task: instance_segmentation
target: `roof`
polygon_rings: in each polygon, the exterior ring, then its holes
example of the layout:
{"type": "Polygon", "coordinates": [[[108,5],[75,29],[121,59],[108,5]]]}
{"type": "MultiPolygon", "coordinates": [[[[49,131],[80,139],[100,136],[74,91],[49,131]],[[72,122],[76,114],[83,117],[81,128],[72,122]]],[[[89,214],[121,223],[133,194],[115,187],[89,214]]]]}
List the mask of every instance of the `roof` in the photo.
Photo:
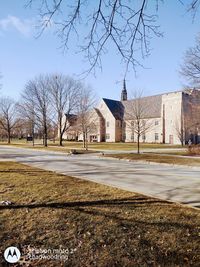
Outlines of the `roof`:
{"type": "Polygon", "coordinates": [[[104,118],[99,109],[95,108],[94,109],[99,117],[102,119],[104,119],[104,118]]]}
{"type": "Polygon", "coordinates": [[[78,117],[76,116],[78,115],[72,114],[65,114],[67,120],[70,125],[73,125],[76,121],[78,117]]]}
{"type": "Polygon", "coordinates": [[[157,118],[161,117],[162,96],[163,95],[154,95],[156,96],[151,96],[143,97],[139,99],[128,100],[124,101],[120,101],[103,98],[104,101],[107,106],[115,118],[116,120],[129,119],[130,119],[131,115],[133,112],[135,106],[138,101],[140,101],[139,105],[141,105],[142,109],[142,113],[144,113],[140,115],[144,118],[157,118]]]}
{"type": "Polygon", "coordinates": [[[124,119],[130,119],[131,115],[131,112],[132,114],[135,107],[137,103],[141,108],[141,116],[144,118],[157,118],[161,117],[162,99],[162,95],[156,95],[154,96],[149,96],[131,100],[123,101],[122,102],[123,105],[125,110],[124,119]]]}
{"type": "Polygon", "coordinates": [[[123,119],[124,111],[124,107],[121,101],[113,100],[105,98],[103,98],[103,100],[115,118],[117,120],[121,120],[123,119]]]}

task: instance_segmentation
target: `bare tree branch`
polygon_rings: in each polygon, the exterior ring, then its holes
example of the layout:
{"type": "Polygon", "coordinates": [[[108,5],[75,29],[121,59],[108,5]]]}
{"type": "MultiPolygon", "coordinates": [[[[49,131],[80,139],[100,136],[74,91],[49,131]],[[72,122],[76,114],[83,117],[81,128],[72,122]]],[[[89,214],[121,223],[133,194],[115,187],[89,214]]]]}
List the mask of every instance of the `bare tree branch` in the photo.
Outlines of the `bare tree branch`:
{"type": "Polygon", "coordinates": [[[31,112],[34,112],[34,114],[29,113],[29,116],[33,116],[34,122],[36,122],[42,127],[44,146],[47,146],[48,132],[48,126],[50,122],[51,118],[51,107],[49,91],[49,79],[48,75],[40,75],[34,79],[29,81],[26,85],[25,89],[22,95],[24,101],[25,101],[26,105],[31,107],[31,112]]]}
{"type": "MultiPolygon", "coordinates": [[[[78,38],[78,43],[77,47],[79,52],[83,52],[87,61],[89,62],[90,67],[84,74],[94,71],[96,67],[102,67],[102,55],[106,53],[108,49],[113,46],[124,64],[125,68],[125,75],[130,67],[134,68],[138,65],[141,65],[139,58],[141,57],[136,56],[140,50],[142,58],[150,55],[150,40],[153,35],[159,37],[162,35],[157,24],[157,16],[153,12],[151,1],[147,0],[138,1],[118,0],[99,0],[91,2],[86,0],[74,0],[69,3],[67,0],[43,0],[39,8],[41,19],[39,37],[52,22],[56,27],[56,33],[61,39],[63,48],[67,48],[75,33],[78,38]]],[[[31,6],[35,0],[29,0],[27,4],[31,6]]],[[[157,7],[159,2],[163,0],[155,0],[157,7]]]]}
{"type": "Polygon", "coordinates": [[[145,97],[144,99],[142,96],[142,91],[141,90],[133,92],[133,101],[131,101],[128,110],[126,110],[126,118],[127,116],[126,124],[126,128],[128,128],[131,132],[131,134],[136,134],[137,138],[137,152],[140,153],[140,138],[142,135],[146,135],[146,133],[152,129],[153,125],[152,121],[148,118],[149,106],[148,102],[145,97]]]}
{"type": "Polygon", "coordinates": [[[88,143],[87,145],[88,140],[88,136],[89,132],[93,131],[96,126],[95,122],[94,121],[94,111],[93,109],[96,104],[96,97],[94,94],[92,89],[88,87],[87,87],[82,84],[78,100],[77,113],[77,124],[79,127],[83,136],[83,146],[87,151],[88,147],[88,143]]]}
{"type": "Polygon", "coordinates": [[[184,77],[183,78],[188,80],[191,86],[194,86],[200,88],[200,36],[199,34],[196,38],[196,41],[195,46],[188,49],[185,54],[183,62],[181,66],[180,74],[184,77]]]}
{"type": "Polygon", "coordinates": [[[15,101],[8,97],[2,97],[0,100],[0,128],[2,128],[6,132],[8,139],[8,143],[10,143],[11,139],[12,132],[16,126],[18,122],[18,119],[16,115],[15,108],[15,101]]]}
{"type": "Polygon", "coordinates": [[[80,83],[77,82],[73,79],[67,76],[65,76],[61,74],[54,74],[49,76],[49,86],[50,90],[51,102],[55,111],[56,117],[56,124],[58,125],[59,137],[59,144],[62,145],[63,136],[64,134],[68,129],[67,128],[71,125],[67,124],[67,119],[71,113],[75,111],[77,106],[77,100],[79,96],[80,90],[80,83]]]}

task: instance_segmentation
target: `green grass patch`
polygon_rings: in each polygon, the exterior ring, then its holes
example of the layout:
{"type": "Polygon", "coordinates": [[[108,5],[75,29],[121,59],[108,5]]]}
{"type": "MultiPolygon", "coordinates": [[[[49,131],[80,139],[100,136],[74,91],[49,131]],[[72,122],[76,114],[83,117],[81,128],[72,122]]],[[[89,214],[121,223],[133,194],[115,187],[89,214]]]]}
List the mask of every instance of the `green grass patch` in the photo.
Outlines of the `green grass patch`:
{"type": "MultiPolygon", "coordinates": [[[[0,191],[1,200],[9,200],[15,204],[9,206],[1,205],[1,230],[1,251],[12,245],[22,248],[55,249],[60,247],[71,251],[69,258],[66,262],[55,260],[39,260],[31,261],[31,266],[46,266],[50,267],[63,266],[77,267],[86,266],[134,266],[138,267],[145,266],[198,266],[200,259],[200,212],[196,209],[189,208],[157,199],[111,187],[46,171],[12,162],[0,162],[0,178],[1,182],[0,191]]],[[[6,266],[1,257],[1,266],[6,266]]]]}

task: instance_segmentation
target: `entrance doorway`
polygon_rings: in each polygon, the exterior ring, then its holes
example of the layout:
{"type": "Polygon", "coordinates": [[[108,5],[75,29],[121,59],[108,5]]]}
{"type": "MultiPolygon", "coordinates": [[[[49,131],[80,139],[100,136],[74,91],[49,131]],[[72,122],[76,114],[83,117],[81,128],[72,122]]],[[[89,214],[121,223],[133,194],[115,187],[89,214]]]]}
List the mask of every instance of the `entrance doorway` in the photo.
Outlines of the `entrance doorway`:
{"type": "Polygon", "coordinates": [[[173,137],[173,135],[169,135],[169,142],[170,144],[174,144],[173,137]]]}

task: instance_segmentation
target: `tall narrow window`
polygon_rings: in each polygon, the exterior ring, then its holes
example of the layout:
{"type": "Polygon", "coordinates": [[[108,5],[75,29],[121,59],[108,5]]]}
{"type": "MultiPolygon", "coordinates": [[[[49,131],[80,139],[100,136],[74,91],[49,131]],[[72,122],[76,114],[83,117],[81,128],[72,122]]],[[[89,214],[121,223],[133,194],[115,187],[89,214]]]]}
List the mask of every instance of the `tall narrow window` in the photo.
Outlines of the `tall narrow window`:
{"type": "Polygon", "coordinates": [[[106,139],[110,139],[110,134],[107,133],[106,135],[106,139]]]}
{"type": "Polygon", "coordinates": [[[159,136],[158,133],[155,133],[155,141],[158,141],[159,140],[159,136]]]}

